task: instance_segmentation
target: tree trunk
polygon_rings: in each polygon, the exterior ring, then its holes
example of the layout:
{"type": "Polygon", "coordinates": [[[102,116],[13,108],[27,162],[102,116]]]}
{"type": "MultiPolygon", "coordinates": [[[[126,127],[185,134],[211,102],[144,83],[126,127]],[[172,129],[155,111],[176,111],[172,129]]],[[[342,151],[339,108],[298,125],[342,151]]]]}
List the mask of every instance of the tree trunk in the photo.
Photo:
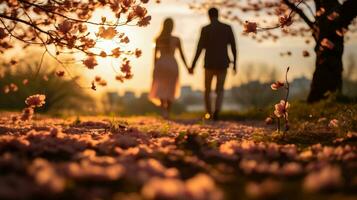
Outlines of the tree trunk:
{"type": "MultiPolygon", "coordinates": [[[[315,51],[316,55],[315,71],[313,75],[310,92],[307,101],[310,103],[316,102],[321,100],[327,97],[327,92],[333,93],[342,91],[342,75],[343,67],[342,58],[344,47],[344,36],[336,32],[342,28],[344,24],[343,18],[340,17],[335,20],[328,19],[328,15],[334,11],[341,9],[341,4],[336,0],[322,0],[315,6],[320,6],[326,10],[325,14],[320,17],[316,16],[316,21],[315,25],[313,29],[313,35],[316,41],[315,51]],[[333,45],[321,44],[325,39],[333,45]]],[[[321,8],[317,8],[317,10],[321,8]]]]}
{"type": "MultiPolygon", "coordinates": [[[[342,58],[344,45],[343,40],[343,36],[339,39],[335,40],[332,39],[329,41],[333,41],[334,45],[334,50],[327,50],[321,47],[319,43],[316,45],[315,50],[316,56],[315,71],[313,75],[310,92],[307,101],[310,103],[316,102],[321,100],[327,97],[328,92],[333,93],[337,92],[338,93],[342,91],[342,75],[343,67],[342,58]]],[[[317,41],[320,41],[324,38],[322,38],[317,41]]]]}

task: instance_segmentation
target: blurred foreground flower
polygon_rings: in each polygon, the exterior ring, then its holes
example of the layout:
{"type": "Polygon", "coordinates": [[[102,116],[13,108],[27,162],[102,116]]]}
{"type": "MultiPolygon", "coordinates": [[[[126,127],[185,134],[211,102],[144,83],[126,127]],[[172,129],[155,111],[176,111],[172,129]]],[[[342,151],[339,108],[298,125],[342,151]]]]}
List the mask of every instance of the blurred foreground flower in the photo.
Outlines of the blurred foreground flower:
{"type": "Polygon", "coordinates": [[[37,185],[44,188],[49,190],[54,193],[58,193],[63,191],[65,187],[65,180],[62,176],[57,173],[53,165],[46,160],[41,158],[36,158],[33,162],[28,168],[28,171],[30,175],[32,175],[37,185]]]}
{"type": "Polygon", "coordinates": [[[303,188],[307,191],[312,192],[316,192],[323,189],[332,188],[337,187],[341,185],[343,180],[342,181],[341,171],[339,167],[335,166],[329,166],[329,165],[319,170],[321,171],[312,172],[305,177],[304,182],[303,188]]]}
{"type": "Polygon", "coordinates": [[[148,182],[146,183],[142,190],[142,192],[143,196],[147,199],[182,199],[184,196],[185,189],[184,184],[181,180],[172,178],[165,179],[161,178],[153,178],[148,182]]]}
{"type": "Polygon", "coordinates": [[[224,198],[221,192],[216,186],[214,180],[209,176],[205,174],[198,174],[184,182],[179,179],[173,178],[159,178],[155,177],[151,179],[144,186],[142,190],[143,196],[147,199],[179,199],[202,200],[220,200],[224,198]]]}
{"type": "Polygon", "coordinates": [[[265,197],[266,198],[270,196],[272,196],[280,192],[281,190],[281,183],[271,179],[267,179],[260,183],[252,182],[251,182],[246,185],[245,189],[247,196],[249,196],[251,198],[261,198],[265,197]]]}

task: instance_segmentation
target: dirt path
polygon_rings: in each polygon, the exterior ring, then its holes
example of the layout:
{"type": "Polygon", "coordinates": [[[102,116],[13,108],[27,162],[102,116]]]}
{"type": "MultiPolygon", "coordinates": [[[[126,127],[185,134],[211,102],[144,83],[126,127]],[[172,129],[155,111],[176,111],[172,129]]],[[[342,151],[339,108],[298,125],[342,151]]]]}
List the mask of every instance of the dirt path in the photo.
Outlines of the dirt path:
{"type": "MultiPolygon", "coordinates": [[[[328,199],[329,195],[322,192],[326,191],[337,192],[337,198],[342,199],[356,196],[357,176],[357,147],[341,143],[334,146],[323,146],[318,143],[302,150],[292,143],[287,145],[254,141],[254,136],[271,134],[271,129],[260,122],[207,122],[199,120],[182,120],[170,121],[152,117],[111,118],[105,117],[87,117],[63,119],[57,119],[42,116],[29,122],[13,122],[10,114],[2,113],[0,117],[0,199],[129,199],[176,199],[213,200],[276,197],[282,199],[328,199]]],[[[341,141],[356,139],[357,135],[352,135],[347,138],[342,138],[341,141]]]]}

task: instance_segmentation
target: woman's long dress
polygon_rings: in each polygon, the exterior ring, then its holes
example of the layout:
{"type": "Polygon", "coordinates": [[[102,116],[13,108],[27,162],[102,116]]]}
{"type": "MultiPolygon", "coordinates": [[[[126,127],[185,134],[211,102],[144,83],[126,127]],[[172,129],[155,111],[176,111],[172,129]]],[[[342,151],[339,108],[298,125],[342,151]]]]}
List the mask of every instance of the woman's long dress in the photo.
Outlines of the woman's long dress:
{"type": "Polygon", "coordinates": [[[149,99],[155,104],[160,106],[160,100],[168,100],[172,101],[179,96],[179,74],[178,65],[174,55],[175,50],[177,46],[177,38],[172,37],[168,44],[160,44],[160,41],[157,42],[157,48],[160,53],[160,57],[157,60],[154,67],[152,87],[149,95],[149,99]]]}

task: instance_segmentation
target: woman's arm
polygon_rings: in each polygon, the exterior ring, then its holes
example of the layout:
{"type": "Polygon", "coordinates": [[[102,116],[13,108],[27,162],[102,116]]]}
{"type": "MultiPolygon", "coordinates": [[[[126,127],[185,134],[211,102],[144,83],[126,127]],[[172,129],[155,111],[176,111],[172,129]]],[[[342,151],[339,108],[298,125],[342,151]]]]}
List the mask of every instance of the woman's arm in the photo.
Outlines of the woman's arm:
{"type": "Polygon", "coordinates": [[[158,52],[157,43],[157,42],[155,42],[154,53],[154,67],[156,64],[158,55],[157,57],[158,52]]]}
{"type": "Polygon", "coordinates": [[[185,58],[181,44],[181,42],[179,38],[177,38],[178,50],[179,48],[180,55],[183,61],[186,68],[188,69],[188,66],[185,58]]]}

